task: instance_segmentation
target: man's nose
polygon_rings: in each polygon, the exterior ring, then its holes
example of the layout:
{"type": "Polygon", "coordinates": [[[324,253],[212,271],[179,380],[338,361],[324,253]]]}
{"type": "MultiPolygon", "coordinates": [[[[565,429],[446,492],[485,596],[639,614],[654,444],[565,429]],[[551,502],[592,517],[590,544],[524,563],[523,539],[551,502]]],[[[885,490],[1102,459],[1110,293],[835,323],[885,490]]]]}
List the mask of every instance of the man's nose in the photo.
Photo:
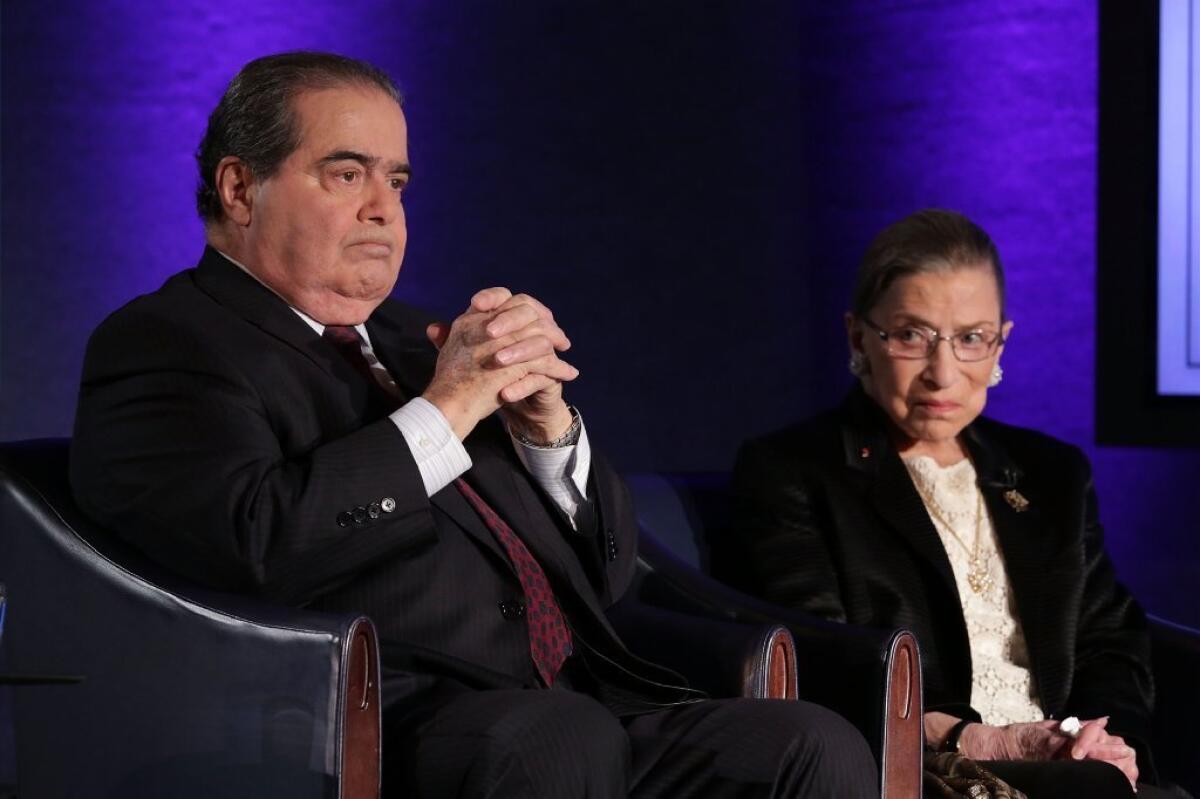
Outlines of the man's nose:
{"type": "Polygon", "coordinates": [[[396,220],[401,211],[400,194],[390,186],[390,181],[384,176],[369,179],[359,214],[360,221],[368,222],[381,225],[389,225],[396,220]]]}

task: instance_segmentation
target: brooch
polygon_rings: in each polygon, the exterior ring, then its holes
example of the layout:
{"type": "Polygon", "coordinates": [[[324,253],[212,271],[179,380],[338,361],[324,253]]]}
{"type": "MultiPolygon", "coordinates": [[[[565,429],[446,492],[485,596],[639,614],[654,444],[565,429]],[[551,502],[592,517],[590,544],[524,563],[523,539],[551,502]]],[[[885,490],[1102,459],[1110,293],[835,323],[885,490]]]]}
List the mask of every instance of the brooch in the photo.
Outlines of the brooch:
{"type": "Polygon", "coordinates": [[[1028,500],[1017,490],[1012,489],[1004,492],[1003,496],[1006,501],[1015,511],[1019,513],[1027,510],[1030,504],[1028,500]]]}

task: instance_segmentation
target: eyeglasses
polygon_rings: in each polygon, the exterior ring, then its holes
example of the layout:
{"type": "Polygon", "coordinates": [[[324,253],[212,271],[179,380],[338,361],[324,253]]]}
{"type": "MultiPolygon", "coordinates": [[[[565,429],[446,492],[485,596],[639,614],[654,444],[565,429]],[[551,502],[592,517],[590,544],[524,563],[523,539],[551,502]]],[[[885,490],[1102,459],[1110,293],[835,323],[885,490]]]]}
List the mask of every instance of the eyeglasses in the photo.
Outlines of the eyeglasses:
{"type": "Polygon", "coordinates": [[[867,318],[862,319],[885,343],[888,356],[900,359],[924,359],[932,356],[940,340],[949,341],[954,356],[961,362],[975,362],[987,359],[1004,340],[1002,335],[996,331],[974,329],[946,336],[926,327],[909,325],[886,331],[867,318]]]}

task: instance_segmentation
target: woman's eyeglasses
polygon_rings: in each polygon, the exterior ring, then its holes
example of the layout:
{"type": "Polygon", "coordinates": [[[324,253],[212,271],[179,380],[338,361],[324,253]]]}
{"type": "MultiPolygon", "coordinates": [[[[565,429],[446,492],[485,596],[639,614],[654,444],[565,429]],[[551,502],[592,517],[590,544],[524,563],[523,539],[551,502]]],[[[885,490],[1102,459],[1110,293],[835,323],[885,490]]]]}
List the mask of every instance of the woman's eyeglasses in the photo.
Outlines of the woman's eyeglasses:
{"type": "Polygon", "coordinates": [[[944,340],[950,343],[953,354],[960,362],[975,362],[987,359],[1003,341],[1003,336],[994,330],[980,329],[969,330],[947,336],[925,327],[913,325],[902,326],[891,330],[885,330],[865,317],[864,322],[885,342],[887,353],[892,357],[902,359],[924,359],[932,356],[940,340],[944,340]]]}

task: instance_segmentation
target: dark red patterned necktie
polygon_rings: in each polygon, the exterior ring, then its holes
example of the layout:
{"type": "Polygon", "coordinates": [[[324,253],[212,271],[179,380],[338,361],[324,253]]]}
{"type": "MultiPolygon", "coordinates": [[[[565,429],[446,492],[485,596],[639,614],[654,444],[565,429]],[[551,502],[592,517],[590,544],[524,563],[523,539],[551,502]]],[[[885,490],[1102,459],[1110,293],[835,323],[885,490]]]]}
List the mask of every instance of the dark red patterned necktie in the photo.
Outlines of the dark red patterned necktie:
{"type": "Polygon", "coordinates": [[[377,388],[381,387],[372,373],[369,365],[362,351],[363,339],[354,326],[327,325],[324,330],[322,337],[331,343],[337,350],[359,373],[365,377],[377,388]]]}
{"type": "Polygon", "coordinates": [[[388,391],[380,382],[378,378],[373,372],[362,350],[363,340],[355,327],[331,325],[326,327],[322,335],[355,370],[366,379],[369,387],[367,413],[373,418],[389,414],[401,404],[402,400],[388,391]]]}
{"type": "Polygon", "coordinates": [[[349,325],[325,325],[325,332],[319,336],[333,345],[337,350],[337,354],[350,362],[350,366],[363,377],[374,379],[371,373],[371,366],[367,362],[367,356],[362,353],[362,337],[357,329],[349,325]]]}
{"type": "Polygon", "coordinates": [[[471,504],[503,547],[514,567],[526,598],[526,618],[529,632],[531,656],[539,674],[546,686],[552,686],[555,678],[572,650],[572,636],[543,570],[525,545],[509,526],[461,477],[455,480],[456,487],[471,504]]]}
{"type": "MultiPolygon", "coordinates": [[[[489,504],[472,489],[461,477],[453,483],[473,507],[504,549],[516,571],[526,599],[526,617],[529,635],[531,657],[540,677],[550,687],[573,648],[571,633],[543,570],[523,542],[489,504]]],[[[362,351],[362,339],[355,327],[330,325],[325,328],[323,335],[354,368],[369,381],[376,395],[387,394],[373,373],[362,351]]]]}

